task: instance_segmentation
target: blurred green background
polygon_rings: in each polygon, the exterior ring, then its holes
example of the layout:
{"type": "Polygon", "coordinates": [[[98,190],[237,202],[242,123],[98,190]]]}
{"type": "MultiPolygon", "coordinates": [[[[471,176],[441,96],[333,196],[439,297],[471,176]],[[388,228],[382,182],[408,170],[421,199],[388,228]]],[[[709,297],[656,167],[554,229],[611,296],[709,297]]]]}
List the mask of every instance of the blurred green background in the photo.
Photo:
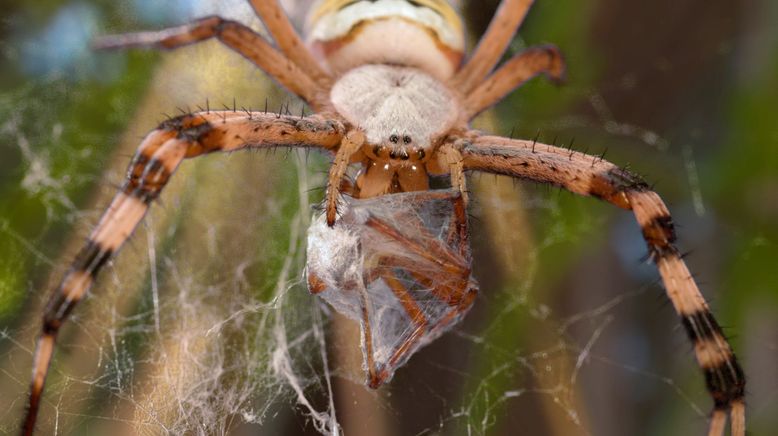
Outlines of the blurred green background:
{"type": "MultiPolygon", "coordinates": [[[[320,197],[327,158],[282,151],[211,156],[185,164],[152,213],[62,331],[41,415],[41,434],[164,434],[312,434],[332,426],[331,411],[346,434],[417,434],[668,435],[703,434],[711,404],[689,345],[666,298],[631,215],[595,200],[493,176],[470,176],[475,273],[483,291],[464,323],[414,356],[389,385],[374,393],[363,386],[356,330],[312,297],[299,282],[304,261],[304,227],[320,197]]],[[[474,123],[481,130],[563,144],[600,154],[645,176],[667,202],[678,226],[680,247],[747,371],[749,434],[769,435],[778,427],[778,99],[778,4],[770,0],[735,1],[538,0],[511,48],[512,54],[531,44],[556,43],[566,55],[569,81],[560,87],[534,80],[474,123]]],[[[0,399],[0,431],[14,433],[22,411],[42,304],[120,182],[127,162],[142,136],[168,115],[207,104],[277,109],[288,104],[297,114],[302,103],[285,95],[245,62],[213,42],[163,55],[148,52],[94,53],[87,48],[93,35],[162,27],[215,11],[259,26],[242,1],[152,0],[125,1],[5,0],[0,29],[0,399]]],[[[461,8],[473,39],[484,30],[498,1],[464,1],[461,8]]],[[[308,3],[287,1],[298,22],[308,3]]]]}

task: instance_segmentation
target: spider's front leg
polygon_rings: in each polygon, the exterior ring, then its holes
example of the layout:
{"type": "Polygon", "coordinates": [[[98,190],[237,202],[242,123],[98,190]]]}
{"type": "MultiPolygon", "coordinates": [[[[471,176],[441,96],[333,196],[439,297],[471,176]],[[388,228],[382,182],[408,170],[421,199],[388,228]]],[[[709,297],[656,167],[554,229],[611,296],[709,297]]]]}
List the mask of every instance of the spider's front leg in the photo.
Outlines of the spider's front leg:
{"type": "Polygon", "coordinates": [[[344,138],[339,147],[329,171],[325,199],[325,203],[327,224],[331,227],[334,225],[337,217],[337,207],[345,174],[349,164],[353,162],[364,143],[366,139],[364,133],[358,130],[351,130],[344,138]]]}
{"type": "Polygon", "coordinates": [[[674,243],[676,239],[672,218],[661,198],[638,177],[598,157],[532,141],[514,140],[471,132],[470,137],[455,140],[462,151],[465,169],[507,175],[541,183],[555,185],[577,194],[596,197],[633,212],[641,229],[651,257],[658,269],[666,291],[693,345],[697,362],[704,372],[707,387],[714,401],[714,410],[710,425],[710,436],[723,436],[728,412],[731,416],[732,436],[745,435],[745,407],[744,402],[745,376],[732,350],[674,243]]]}
{"type": "Polygon", "coordinates": [[[22,434],[29,435],[33,433],[46,377],[53,353],[56,336],[67,317],[91,286],[100,270],[130,236],[179,165],[184,159],[219,151],[233,151],[244,148],[297,147],[316,148],[333,151],[340,143],[344,135],[344,128],[341,123],[316,116],[302,118],[259,113],[227,112],[208,112],[182,116],[164,122],[146,137],[138,149],[129,167],[125,181],[46,305],[43,320],[42,332],[38,339],[34,357],[33,372],[27,413],[22,428],[22,434]]]}

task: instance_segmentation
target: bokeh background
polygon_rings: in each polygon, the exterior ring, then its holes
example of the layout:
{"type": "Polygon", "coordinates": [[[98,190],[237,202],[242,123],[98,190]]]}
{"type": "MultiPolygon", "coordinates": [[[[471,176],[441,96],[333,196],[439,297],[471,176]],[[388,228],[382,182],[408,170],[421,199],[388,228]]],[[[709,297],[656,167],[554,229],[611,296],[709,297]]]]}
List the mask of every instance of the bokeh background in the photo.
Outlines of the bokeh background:
{"type": "MultiPolygon", "coordinates": [[[[374,393],[362,385],[357,328],[308,295],[302,283],[305,226],[320,195],[328,159],[314,154],[280,151],[211,156],[185,163],[146,221],[64,328],[49,379],[40,421],[41,434],[313,434],[340,429],[348,435],[416,434],[669,435],[703,434],[711,404],[684,334],[667,302],[631,215],[595,200],[499,177],[472,175],[469,180],[475,199],[471,209],[476,273],[483,291],[464,323],[414,356],[389,385],[374,393]]],[[[747,370],[749,434],[770,435],[778,428],[778,67],[778,3],[770,0],[736,1],[538,0],[510,50],[512,54],[531,44],[556,43],[568,57],[568,82],[559,88],[536,79],[474,122],[478,129],[553,142],[600,154],[645,176],[670,205],[686,259],[747,370]]],[[[0,432],[15,433],[23,408],[42,304],[118,185],[131,154],[143,136],[168,114],[221,104],[299,112],[303,107],[243,60],[212,42],[170,53],[93,53],[88,44],[95,35],[161,27],[216,12],[262,28],[242,1],[89,0],[4,0],[0,37],[0,432]]],[[[461,2],[473,43],[493,15],[497,0],[461,2]]],[[[299,25],[309,1],[284,1],[299,25]]]]}

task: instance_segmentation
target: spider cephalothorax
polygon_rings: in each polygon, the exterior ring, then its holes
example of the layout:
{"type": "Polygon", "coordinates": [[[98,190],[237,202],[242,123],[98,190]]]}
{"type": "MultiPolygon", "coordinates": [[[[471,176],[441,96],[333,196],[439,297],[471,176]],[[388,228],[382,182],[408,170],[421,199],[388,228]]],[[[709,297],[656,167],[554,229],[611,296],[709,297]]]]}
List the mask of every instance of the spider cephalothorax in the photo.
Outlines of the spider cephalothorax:
{"type": "Polygon", "coordinates": [[[407,191],[425,190],[429,187],[426,166],[435,153],[440,138],[457,123],[459,115],[459,102],[453,93],[440,82],[418,69],[383,65],[364,65],[351,70],[338,79],[331,92],[331,99],[334,109],[351,124],[359,127],[365,137],[361,152],[365,157],[365,171],[357,178],[358,197],[371,197],[383,194],[407,191]]]}
{"type": "Polygon", "coordinates": [[[309,231],[308,289],[323,296],[339,310],[361,322],[369,386],[378,387],[419,348],[457,322],[472,305],[478,288],[471,274],[466,208],[465,171],[484,171],[556,186],[577,194],[595,197],[633,212],[674,307],[691,341],[715,404],[709,434],[722,436],[729,413],[734,436],[745,435],[744,374],[675,245],[675,233],[667,206],[639,178],[605,160],[547,144],[488,135],[468,129],[468,121],[538,73],[559,80],[564,70],[560,53],[552,46],[528,48],[494,70],[532,3],[528,0],[504,0],[474,53],[463,63],[462,22],[444,0],[321,0],[311,9],[307,49],[275,0],[249,0],[271,35],[276,45],[242,24],[212,16],[187,25],[161,31],[103,38],[97,45],[107,49],[136,46],[172,49],[214,37],[241,54],[315,109],[316,115],[301,117],[252,112],[208,111],[185,115],[164,123],[145,137],[130,164],[126,180],[50,299],[36,350],[30,399],[22,433],[32,434],[58,330],[109,259],[119,251],[182,161],[208,153],[272,147],[303,147],[319,149],[334,156],[327,183],[325,212],[309,231]],[[429,175],[450,176],[450,190],[429,190],[429,175]],[[353,184],[345,176],[350,164],[362,167],[353,184]],[[376,335],[377,330],[389,327],[390,334],[376,335]]]}

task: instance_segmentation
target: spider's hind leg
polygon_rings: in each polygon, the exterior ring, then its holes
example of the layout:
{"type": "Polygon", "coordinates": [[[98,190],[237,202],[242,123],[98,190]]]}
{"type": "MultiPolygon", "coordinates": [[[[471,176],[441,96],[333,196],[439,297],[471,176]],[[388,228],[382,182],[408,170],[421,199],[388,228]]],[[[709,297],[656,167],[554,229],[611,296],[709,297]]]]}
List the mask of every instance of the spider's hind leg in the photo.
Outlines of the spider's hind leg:
{"type": "Polygon", "coordinates": [[[283,53],[300,67],[313,79],[323,87],[329,88],[332,80],[331,76],[325,72],[305,45],[281,7],[278,0],[251,0],[250,2],[255,11],[265,24],[268,31],[276,42],[283,53]]]}
{"type": "Polygon", "coordinates": [[[553,45],[531,47],[513,57],[466,95],[464,105],[467,112],[466,119],[471,119],[479,113],[493,105],[505,97],[528,80],[540,74],[546,75],[552,82],[559,83],[564,80],[565,68],[564,60],[559,50],[553,45]]]}
{"type": "Polygon", "coordinates": [[[164,49],[173,49],[215,38],[256,65],[286,88],[299,96],[317,109],[326,105],[326,87],[316,82],[303,68],[280,52],[260,35],[243,24],[216,16],[208,16],[182,26],[155,31],[105,36],[98,38],[93,45],[96,49],[118,49],[138,47],[164,49]]]}
{"type": "Polygon", "coordinates": [[[470,93],[489,73],[499,61],[528,12],[534,0],[502,0],[486,32],[479,42],[473,55],[451,80],[451,87],[460,90],[466,94],[470,93]]]}

